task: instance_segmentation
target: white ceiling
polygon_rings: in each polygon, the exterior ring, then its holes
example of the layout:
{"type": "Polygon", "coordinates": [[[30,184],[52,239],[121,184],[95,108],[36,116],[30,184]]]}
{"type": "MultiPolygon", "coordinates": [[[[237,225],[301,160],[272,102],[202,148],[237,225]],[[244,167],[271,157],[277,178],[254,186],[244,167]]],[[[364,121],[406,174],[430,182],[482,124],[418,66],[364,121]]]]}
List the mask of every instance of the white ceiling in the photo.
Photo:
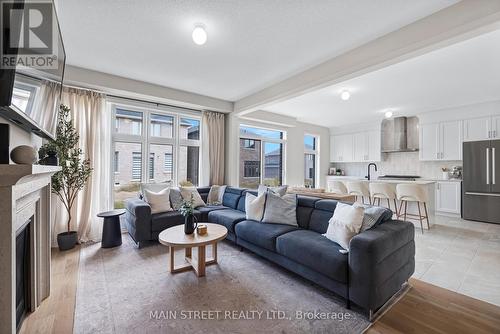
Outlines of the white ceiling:
{"type": "Polygon", "coordinates": [[[165,0],[57,0],[60,23],[65,44],[68,64],[232,101],[239,99],[351,49],[431,14],[459,1],[456,0],[359,0],[355,1],[333,0],[235,0],[228,1],[198,0],[169,1],[165,0]],[[206,25],[208,34],[208,42],[200,48],[191,41],[191,31],[198,21],[206,25]]]}
{"type": "Polygon", "coordinates": [[[474,38],[361,76],[336,85],[331,86],[267,107],[265,110],[294,117],[305,122],[331,127],[360,123],[367,123],[381,120],[387,107],[393,109],[395,115],[414,115],[419,113],[500,99],[500,29],[474,38]],[[348,101],[340,100],[339,93],[346,88],[352,92],[351,97],[348,101]]]}

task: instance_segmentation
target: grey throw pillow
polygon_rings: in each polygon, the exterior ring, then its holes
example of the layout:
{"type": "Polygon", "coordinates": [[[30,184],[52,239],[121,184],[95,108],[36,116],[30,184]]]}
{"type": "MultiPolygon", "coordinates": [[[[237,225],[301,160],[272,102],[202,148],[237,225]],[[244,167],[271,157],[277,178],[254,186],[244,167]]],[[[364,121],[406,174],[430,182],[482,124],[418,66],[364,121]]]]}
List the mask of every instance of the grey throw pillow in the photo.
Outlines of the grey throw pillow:
{"type": "Polygon", "coordinates": [[[182,204],[183,200],[181,193],[179,188],[171,188],[170,191],[170,200],[173,210],[179,210],[182,204]]]}
{"type": "Polygon", "coordinates": [[[383,207],[371,206],[370,206],[357,203],[353,204],[364,208],[364,215],[362,225],[360,231],[361,233],[371,228],[392,217],[392,211],[383,207]]]}
{"type": "Polygon", "coordinates": [[[280,196],[270,191],[268,191],[266,195],[266,200],[265,204],[264,215],[262,221],[264,223],[287,224],[287,225],[298,226],[296,217],[297,195],[293,194],[289,194],[282,196],[280,196]]]}

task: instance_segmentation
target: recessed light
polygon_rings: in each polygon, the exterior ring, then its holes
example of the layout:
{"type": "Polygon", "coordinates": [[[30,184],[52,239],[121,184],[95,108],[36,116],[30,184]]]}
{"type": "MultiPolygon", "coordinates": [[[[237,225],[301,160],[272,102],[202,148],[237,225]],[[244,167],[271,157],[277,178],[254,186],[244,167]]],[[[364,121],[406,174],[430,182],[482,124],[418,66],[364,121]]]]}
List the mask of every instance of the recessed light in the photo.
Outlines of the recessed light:
{"type": "Polygon", "coordinates": [[[193,30],[192,35],[193,42],[198,45],[202,45],[206,43],[207,39],[207,33],[204,26],[200,24],[197,24],[193,30]]]}
{"type": "Polygon", "coordinates": [[[387,118],[391,118],[393,116],[393,112],[391,111],[386,111],[385,114],[386,119],[387,118]]]}
{"type": "Polygon", "coordinates": [[[345,101],[350,99],[351,93],[347,90],[343,90],[340,94],[341,99],[345,101]]]}

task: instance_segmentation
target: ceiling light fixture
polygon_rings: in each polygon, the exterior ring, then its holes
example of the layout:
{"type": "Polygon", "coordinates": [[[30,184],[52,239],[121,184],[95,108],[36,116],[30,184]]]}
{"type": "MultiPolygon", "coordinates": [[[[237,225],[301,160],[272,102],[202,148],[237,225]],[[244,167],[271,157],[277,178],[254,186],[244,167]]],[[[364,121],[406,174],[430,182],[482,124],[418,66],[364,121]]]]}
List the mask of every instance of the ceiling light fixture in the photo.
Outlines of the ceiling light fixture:
{"type": "Polygon", "coordinates": [[[347,90],[343,90],[340,94],[341,99],[345,101],[349,100],[349,99],[351,95],[349,91],[347,90]]]}
{"type": "Polygon", "coordinates": [[[393,116],[393,112],[391,111],[386,111],[385,114],[386,119],[387,118],[391,118],[393,116]]]}
{"type": "Polygon", "coordinates": [[[194,29],[192,33],[192,38],[194,43],[198,45],[202,45],[206,43],[207,39],[207,33],[204,26],[200,24],[196,24],[194,29]]]}

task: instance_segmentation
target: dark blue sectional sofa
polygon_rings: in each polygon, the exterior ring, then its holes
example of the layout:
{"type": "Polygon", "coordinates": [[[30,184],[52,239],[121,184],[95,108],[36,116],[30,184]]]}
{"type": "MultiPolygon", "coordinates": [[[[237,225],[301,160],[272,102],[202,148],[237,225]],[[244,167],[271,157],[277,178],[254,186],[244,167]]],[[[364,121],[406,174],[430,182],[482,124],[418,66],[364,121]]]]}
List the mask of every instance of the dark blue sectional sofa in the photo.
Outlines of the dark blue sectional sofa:
{"type": "MultiPolygon", "coordinates": [[[[245,210],[245,193],[254,191],[228,187],[223,197],[222,206],[210,206],[198,208],[195,213],[200,221],[206,221],[223,225],[228,229],[227,239],[345,298],[348,308],[351,301],[366,310],[370,316],[392,297],[413,274],[415,265],[414,225],[408,222],[392,220],[392,212],[388,209],[376,226],[356,236],[351,240],[349,254],[343,254],[339,251],[341,247],[323,236],[335,209],[337,201],[304,196],[298,196],[297,217],[298,227],[278,224],[266,224],[246,219],[245,210]]],[[[152,214],[148,204],[138,198],[127,200],[125,219],[128,231],[139,246],[148,241],[157,241],[159,233],[166,228],[183,223],[183,217],[177,212],[152,214]]],[[[206,199],[210,188],[198,188],[202,198],[206,199]]]]}

